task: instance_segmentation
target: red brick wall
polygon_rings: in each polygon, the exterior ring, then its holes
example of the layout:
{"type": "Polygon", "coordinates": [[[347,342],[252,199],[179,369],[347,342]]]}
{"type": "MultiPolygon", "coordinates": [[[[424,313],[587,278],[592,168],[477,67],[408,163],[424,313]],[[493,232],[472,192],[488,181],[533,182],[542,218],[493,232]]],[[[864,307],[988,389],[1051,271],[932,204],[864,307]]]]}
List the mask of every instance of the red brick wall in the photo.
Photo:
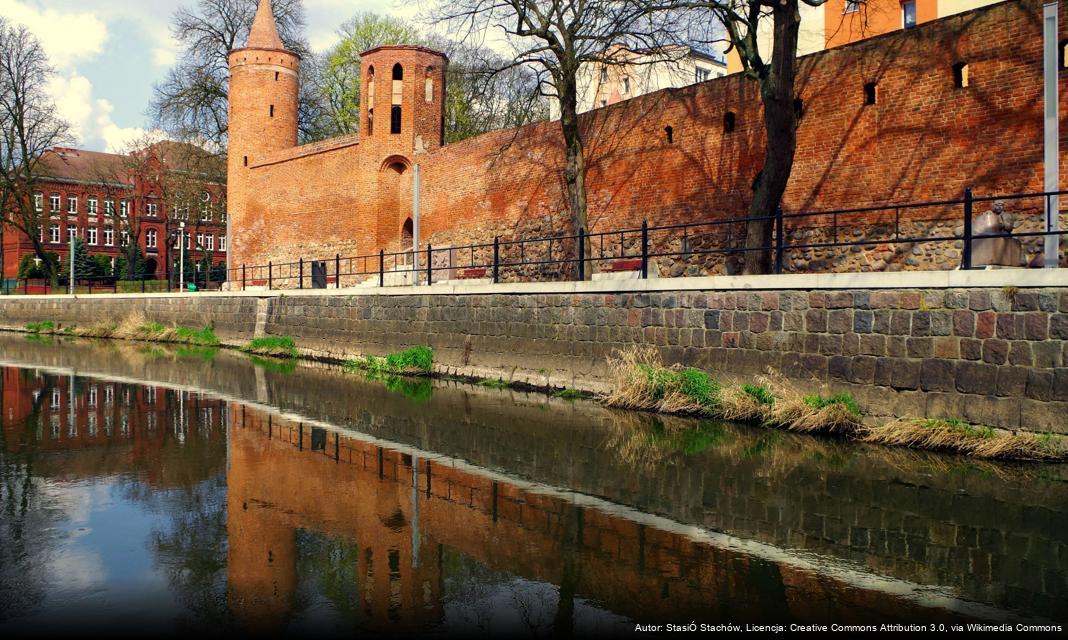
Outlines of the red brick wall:
{"type": "MultiPolygon", "coordinates": [[[[793,178],[784,200],[787,212],[961,197],[966,186],[973,186],[977,195],[1042,191],[1041,6],[1036,0],[1000,4],[804,57],[797,87],[804,106],[793,178]],[[952,67],[959,61],[970,64],[970,87],[955,88],[952,67]],[[864,105],[864,83],[877,82],[878,104],[864,105]]],[[[354,145],[351,139],[312,148],[264,157],[249,172],[249,215],[266,223],[250,228],[235,224],[234,265],[371,253],[399,246],[401,224],[410,212],[410,170],[398,176],[383,167],[394,160],[422,166],[422,241],[440,245],[492,240],[493,235],[542,235],[562,231],[565,210],[559,125],[553,121],[487,135],[424,152],[377,140],[389,117],[378,116],[375,135],[354,145]]],[[[757,87],[737,74],[681,89],[661,91],[589,113],[583,119],[588,145],[590,224],[596,230],[690,221],[745,214],[754,177],[762,164],[764,139],[757,87]],[[726,111],[737,113],[735,132],[722,131],[726,111]],[[673,143],[667,141],[667,126],[673,129],[673,143]]],[[[420,83],[412,112],[423,123],[440,117],[439,104],[423,104],[420,83]]],[[[959,220],[959,211],[927,210],[912,213],[913,218],[959,220]]],[[[1061,75],[1061,109],[1068,105],[1068,76],[1061,75]]],[[[1062,16],[1062,33],[1068,34],[1068,13],[1062,16]]],[[[400,54],[430,56],[417,49],[400,54]]],[[[1062,145],[1068,137],[1068,127],[1062,127],[1062,145]]],[[[244,152],[231,148],[231,158],[244,152]]]]}

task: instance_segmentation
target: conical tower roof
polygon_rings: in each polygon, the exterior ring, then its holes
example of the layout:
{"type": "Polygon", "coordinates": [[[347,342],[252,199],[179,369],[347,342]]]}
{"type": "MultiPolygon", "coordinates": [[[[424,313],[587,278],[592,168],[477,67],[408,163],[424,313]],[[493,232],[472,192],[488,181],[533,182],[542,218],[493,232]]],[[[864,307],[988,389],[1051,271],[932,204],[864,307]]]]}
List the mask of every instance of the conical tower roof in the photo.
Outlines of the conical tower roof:
{"type": "Polygon", "coordinates": [[[284,49],[273,13],[271,0],[260,0],[256,15],[253,22],[246,47],[260,49],[284,49]]]}

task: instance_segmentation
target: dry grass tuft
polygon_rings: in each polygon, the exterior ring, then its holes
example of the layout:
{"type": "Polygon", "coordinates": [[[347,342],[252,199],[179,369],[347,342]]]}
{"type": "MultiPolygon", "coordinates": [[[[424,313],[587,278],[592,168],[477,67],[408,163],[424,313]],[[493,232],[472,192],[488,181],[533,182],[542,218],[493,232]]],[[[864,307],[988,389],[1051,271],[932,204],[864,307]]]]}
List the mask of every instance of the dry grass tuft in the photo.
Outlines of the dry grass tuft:
{"type": "Polygon", "coordinates": [[[648,347],[635,347],[622,351],[608,362],[616,377],[613,391],[602,398],[604,403],[617,408],[653,411],[669,414],[711,416],[718,415],[718,407],[720,400],[720,388],[717,382],[704,372],[693,368],[665,367],[655,349],[648,347]]]}
{"type": "Polygon", "coordinates": [[[721,418],[732,421],[751,423],[765,423],[770,418],[775,405],[775,398],[768,385],[743,385],[739,387],[726,389],[722,396],[720,407],[721,418]]]}
{"type": "Polygon", "coordinates": [[[856,434],[861,426],[861,415],[852,399],[845,396],[841,396],[825,399],[819,396],[805,396],[794,388],[784,383],[780,383],[776,401],[768,419],[768,423],[792,431],[804,433],[828,433],[848,435],[856,434]]]}
{"type": "Polygon", "coordinates": [[[872,443],[931,450],[949,451],[986,459],[1049,460],[1064,459],[1066,451],[1053,438],[1034,435],[999,431],[986,427],[978,427],[955,420],[915,419],[899,419],[868,429],[861,440],[872,443]]]}

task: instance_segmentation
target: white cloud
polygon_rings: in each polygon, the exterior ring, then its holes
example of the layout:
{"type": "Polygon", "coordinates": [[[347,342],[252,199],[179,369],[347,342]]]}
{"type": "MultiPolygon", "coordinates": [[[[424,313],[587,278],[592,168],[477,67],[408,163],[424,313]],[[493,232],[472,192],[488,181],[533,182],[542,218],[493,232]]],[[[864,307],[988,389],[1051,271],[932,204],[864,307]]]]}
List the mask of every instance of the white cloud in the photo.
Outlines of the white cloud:
{"type": "Polygon", "coordinates": [[[98,99],[95,103],[95,124],[98,137],[103,140],[106,152],[119,153],[125,151],[131,142],[144,138],[148,132],[146,129],[135,127],[119,127],[113,120],[111,115],[114,109],[112,103],[105,99],[98,99]]]}
{"type": "Polygon", "coordinates": [[[53,64],[60,69],[70,68],[78,63],[90,60],[101,53],[108,37],[107,25],[92,12],[80,11],[58,11],[54,9],[42,9],[14,0],[0,0],[0,14],[15,23],[24,25],[37,36],[53,64]]]}

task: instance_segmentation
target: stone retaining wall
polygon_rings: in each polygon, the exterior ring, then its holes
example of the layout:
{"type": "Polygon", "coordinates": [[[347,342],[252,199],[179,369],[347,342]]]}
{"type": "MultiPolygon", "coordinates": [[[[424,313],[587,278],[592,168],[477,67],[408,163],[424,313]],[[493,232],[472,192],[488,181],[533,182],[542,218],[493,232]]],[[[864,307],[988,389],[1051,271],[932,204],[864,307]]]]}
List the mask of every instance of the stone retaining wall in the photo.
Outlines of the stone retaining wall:
{"type": "Polygon", "coordinates": [[[772,370],[799,381],[803,387],[827,386],[852,392],[868,411],[881,415],[954,417],[1002,428],[1068,432],[1068,291],[1064,288],[947,289],[719,291],[437,295],[433,294],[385,295],[340,293],[319,295],[241,295],[68,298],[9,298],[0,300],[0,326],[15,328],[40,320],[83,325],[142,312],[149,321],[190,326],[213,325],[223,341],[239,345],[258,333],[294,336],[299,346],[313,355],[342,359],[362,354],[384,354],[415,345],[430,345],[441,370],[537,384],[599,390],[611,382],[610,355],[631,345],[655,345],[666,362],[698,367],[728,377],[752,378],[772,370]]]}

